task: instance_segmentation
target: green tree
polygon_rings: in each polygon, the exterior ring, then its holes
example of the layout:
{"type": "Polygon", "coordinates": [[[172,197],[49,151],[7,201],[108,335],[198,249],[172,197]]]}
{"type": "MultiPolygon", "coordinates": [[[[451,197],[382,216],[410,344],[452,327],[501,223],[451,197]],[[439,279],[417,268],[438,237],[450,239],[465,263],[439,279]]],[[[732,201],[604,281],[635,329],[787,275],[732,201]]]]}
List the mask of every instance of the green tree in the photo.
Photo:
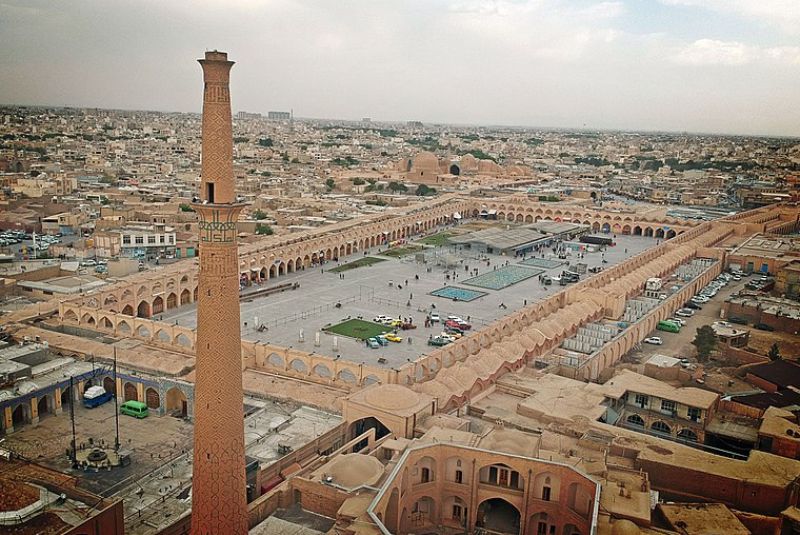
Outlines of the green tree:
{"type": "Polygon", "coordinates": [[[182,203],[178,206],[182,212],[194,212],[195,210],[187,203],[182,203]]]}
{"type": "Polygon", "coordinates": [[[260,138],[258,142],[260,146],[265,147],[272,147],[273,145],[273,141],[271,138],[267,137],[268,138],[260,138]]]}
{"type": "Polygon", "coordinates": [[[717,342],[717,338],[712,326],[705,325],[697,329],[695,338],[691,343],[696,347],[698,355],[698,360],[705,363],[712,351],[716,350],[717,342]]]}
{"type": "Polygon", "coordinates": [[[417,188],[415,192],[416,196],[422,196],[435,195],[437,191],[435,188],[431,188],[424,184],[420,184],[417,188]]]}
{"type": "Polygon", "coordinates": [[[359,185],[363,185],[366,183],[364,179],[357,177],[352,179],[352,183],[357,186],[359,185]]]}
{"type": "Polygon", "coordinates": [[[327,186],[328,191],[332,191],[333,190],[335,186],[335,182],[333,178],[328,178],[325,182],[326,188],[327,186]]]}
{"type": "Polygon", "coordinates": [[[299,158],[295,157],[293,159],[292,157],[291,163],[295,164],[299,164],[300,162],[299,158]]]}
{"type": "Polygon", "coordinates": [[[779,347],[776,341],[771,347],[767,355],[771,361],[774,361],[782,359],[779,347]]]}
{"type": "Polygon", "coordinates": [[[252,214],[252,218],[256,220],[262,220],[267,218],[267,214],[261,210],[260,209],[256,209],[252,214]]]}
{"type": "Polygon", "coordinates": [[[393,181],[391,181],[388,185],[389,190],[393,192],[403,192],[407,191],[407,187],[403,184],[399,182],[393,181]]]}
{"type": "Polygon", "coordinates": [[[261,223],[257,223],[255,229],[255,233],[258,235],[271,235],[274,233],[273,229],[269,225],[261,223]]]}

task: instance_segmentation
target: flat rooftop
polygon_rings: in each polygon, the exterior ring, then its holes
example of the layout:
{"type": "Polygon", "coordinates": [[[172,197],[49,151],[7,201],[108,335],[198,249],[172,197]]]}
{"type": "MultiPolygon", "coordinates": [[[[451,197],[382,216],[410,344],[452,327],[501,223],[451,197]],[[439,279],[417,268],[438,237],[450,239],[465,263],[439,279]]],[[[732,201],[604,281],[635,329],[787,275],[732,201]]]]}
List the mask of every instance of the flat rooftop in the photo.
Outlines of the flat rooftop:
{"type": "Polygon", "coordinates": [[[800,303],[792,300],[778,297],[774,297],[762,294],[748,293],[742,293],[738,295],[732,296],[725,301],[741,306],[754,307],[758,308],[765,313],[796,319],[800,319],[800,303]]]}
{"type": "Polygon", "coordinates": [[[715,535],[722,533],[729,535],[747,535],[751,533],[733,513],[728,507],[719,503],[663,503],[658,505],[658,509],[673,529],[677,528],[689,535],[715,535]]]}
{"type": "Polygon", "coordinates": [[[514,227],[507,229],[500,227],[494,227],[450,238],[450,242],[459,244],[480,243],[497,250],[506,250],[530,244],[540,240],[548,238],[548,235],[528,227],[514,227]]]}
{"type": "Polygon", "coordinates": [[[731,254],[745,256],[758,256],[768,258],[782,258],[789,261],[793,257],[800,257],[800,238],[785,236],[774,236],[758,234],[746,241],[737,249],[731,254]]]}
{"type": "Polygon", "coordinates": [[[58,277],[41,281],[18,281],[17,284],[22,287],[43,291],[50,291],[54,293],[65,294],[75,294],[85,292],[96,289],[107,284],[104,280],[98,278],[90,275],[72,275],[68,276],[58,277]]]}

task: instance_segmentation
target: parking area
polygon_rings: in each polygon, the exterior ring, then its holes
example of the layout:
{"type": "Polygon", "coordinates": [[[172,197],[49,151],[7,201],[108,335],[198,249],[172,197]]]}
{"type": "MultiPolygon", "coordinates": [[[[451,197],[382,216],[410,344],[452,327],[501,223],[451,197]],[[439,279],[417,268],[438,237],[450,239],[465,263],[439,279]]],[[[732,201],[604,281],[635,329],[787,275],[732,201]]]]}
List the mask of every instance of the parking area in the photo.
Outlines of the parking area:
{"type": "MultiPolygon", "coordinates": [[[[560,290],[558,285],[543,285],[535,275],[498,290],[481,288],[482,295],[469,301],[441,296],[444,287],[460,287],[477,272],[478,276],[507,267],[556,275],[566,268],[548,249],[538,267],[519,266],[524,259],[490,254],[480,254],[446,245],[425,256],[429,258],[446,257],[450,268],[417,261],[420,257],[414,254],[398,258],[384,257],[376,247],[366,251],[367,255],[386,259],[386,261],[337,273],[330,271],[335,267],[364,257],[364,252],[294,273],[246,291],[241,304],[242,337],[248,340],[265,342],[344,359],[354,362],[393,368],[414,360],[431,349],[426,342],[444,329],[440,322],[425,328],[425,316],[434,309],[444,319],[449,315],[456,315],[470,322],[476,330],[497,319],[560,290]],[[355,317],[369,321],[379,315],[413,319],[416,329],[397,332],[403,341],[372,349],[359,340],[337,336],[321,330],[355,317]],[[263,297],[247,299],[246,292],[288,282],[299,282],[299,288],[263,297]]],[[[602,252],[586,253],[582,260],[572,251],[566,262],[585,262],[588,267],[609,267],[655,245],[656,239],[638,236],[617,236],[617,245],[602,252]]],[[[164,313],[163,320],[194,328],[196,324],[195,304],[191,304],[164,313]]]]}
{"type": "Polygon", "coordinates": [[[659,331],[654,331],[647,336],[657,336],[663,341],[662,345],[652,345],[645,343],[633,356],[635,360],[643,361],[652,355],[657,354],[681,358],[694,354],[694,348],[691,344],[695,337],[697,329],[704,325],[710,325],[714,322],[720,320],[720,312],[724,301],[731,295],[743,289],[747,279],[739,281],[732,281],[721,290],[698,310],[694,310],[694,315],[690,317],[682,317],[686,324],[681,328],[680,333],[674,333],[659,331]]]}

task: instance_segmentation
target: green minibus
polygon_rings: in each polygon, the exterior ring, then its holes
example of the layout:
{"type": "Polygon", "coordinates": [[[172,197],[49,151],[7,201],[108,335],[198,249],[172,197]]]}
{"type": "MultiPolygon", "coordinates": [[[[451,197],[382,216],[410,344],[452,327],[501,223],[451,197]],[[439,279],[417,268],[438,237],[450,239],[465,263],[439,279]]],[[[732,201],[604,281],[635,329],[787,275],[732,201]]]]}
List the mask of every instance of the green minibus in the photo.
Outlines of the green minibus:
{"type": "Polygon", "coordinates": [[[123,403],[120,407],[120,413],[138,418],[144,418],[148,416],[149,410],[146,404],[138,401],[131,400],[123,403]]]}

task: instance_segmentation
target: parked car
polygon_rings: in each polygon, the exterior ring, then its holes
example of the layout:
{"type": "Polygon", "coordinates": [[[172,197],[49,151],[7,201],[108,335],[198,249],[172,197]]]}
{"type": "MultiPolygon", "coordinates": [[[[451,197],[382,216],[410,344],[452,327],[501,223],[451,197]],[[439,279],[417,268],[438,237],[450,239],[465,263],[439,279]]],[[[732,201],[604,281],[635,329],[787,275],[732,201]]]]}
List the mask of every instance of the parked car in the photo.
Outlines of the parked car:
{"type": "Polygon", "coordinates": [[[775,330],[774,327],[771,326],[767,324],[761,323],[759,323],[754,325],[755,328],[760,330],[767,331],[771,332],[775,330]]]}
{"type": "Polygon", "coordinates": [[[447,334],[452,336],[459,337],[463,336],[463,331],[460,329],[456,327],[446,326],[444,332],[447,334]]]}
{"type": "Polygon", "coordinates": [[[694,315],[694,311],[692,309],[688,308],[681,308],[675,312],[675,315],[679,317],[691,317],[694,315]]]}
{"type": "Polygon", "coordinates": [[[677,323],[681,325],[681,326],[685,326],[687,322],[679,317],[673,317],[668,319],[670,320],[668,321],[672,321],[677,323]]]}
{"type": "Polygon", "coordinates": [[[644,342],[649,344],[656,345],[662,345],[663,343],[662,339],[659,337],[654,337],[656,336],[652,337],[644,338],[644,342]]]}
{"type": "Polygon", "coordinates": [[[747,325],[747,320],[737,317],[729,317],[728,320],[731,323],[743,325],[747,325]]]}
{"type": "Polygon", "coordinates": [[[698,310],[702,309],[702,305],[693,301],[688,301],[690,302],[685,303],[685,308],[696,310],[698,310]]]}
{"type": "Polygon", "coordinates": [[[452,341],[449,339],[447,339],[440,336],[435,336],[437,337],[433,337],[428,340],[428,345],[435,346],[443,346],[448,344],[452,341]]]}
{"type": "Polygon", "coordinates": [[[404,323],[399,327],[403,330],[408,330],[415,329],[417,328],[416,324],[415,324],[407,322],[405,323],[404,323]]]}
{"type": "Polygon", "coordinates": [[[389,333],[384,336],[385,339],[392,342],[398,343],[402,341],[402,337],[392,333],[389,333]]]}
{"type": "Polygon", "coordinates": [[[440,322],[441,320],[439,315],[438,312],[431,312],[428,317],[431,322],[436,323],[440,322]]]}
{"type": "Polygon", "coordinates": [[[373,322],[382,324],[384,321],[393,319],[392,317],[383,315],[377,315],[373,320],[373,322]]]}
{"type": "Polygon", "coordinates": [[[369,348],[373,349],[377,349],[381,346],[375,338],[370,338],[366,340],[366,344],[369,348]]]}
{"type": "Polygon", "coordinates": [[[382,346],[388,346],[388,340],[386,339],[384,335],[379,335],[373,338],[382,346]]]}

